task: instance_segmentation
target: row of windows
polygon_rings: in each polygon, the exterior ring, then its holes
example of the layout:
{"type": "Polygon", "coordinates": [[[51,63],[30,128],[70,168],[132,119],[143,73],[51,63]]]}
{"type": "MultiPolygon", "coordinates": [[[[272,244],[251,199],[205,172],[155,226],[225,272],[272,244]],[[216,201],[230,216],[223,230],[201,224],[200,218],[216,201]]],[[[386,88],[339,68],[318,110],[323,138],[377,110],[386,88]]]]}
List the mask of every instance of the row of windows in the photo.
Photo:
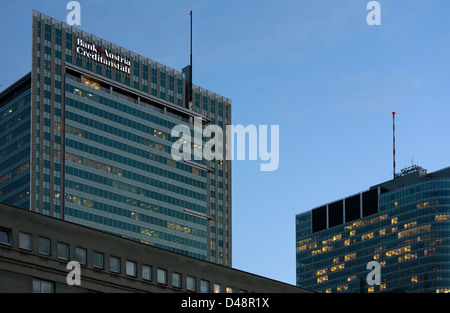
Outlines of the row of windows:
{"type": "MultiPolygon", "coordinates": [[[[99,179],[94,178],[95,174],[84,176],[84,172],[75,168],[71,168],[67,166],[67,174],[71,174],[78,178],[83,178],[92,182],[101,183],[105,189],[90,186],[86,184],[76,183],[72,181],[67,181],[65,186],[84,192],[96,195],[124,203],[133,201],[137,203],[138,199],[131,196],[126,196],[123,194],[112,193],[106,190],[112,189],[107,187],[112,187],[115,189],[127,192],[133,193],[133,189],[127,188],[125,184],[98,176],[99,179]]],[[[163,192],[157,192],[150,190],[144,190],[142,194],[139,189],[136,188],[133,196],[141,196],[145,197],[183,208],[193,210],[200,212],[206,213],[206,202],[201,202],[195,203],[170,196],[163,192]]]]}
{"type": "MultiPolygon", "coordinates": [[[[10,106],[5,106],[0,109],[0,123],[3,124],[3,121],[9,117],[7,116],[10,116],[17,112],[26,105],[28,105],[31,101],[31,96],[28,92],[26,95],[20,98],[16,99],[14,103],[9,105],[10,106]]],[[[3,129],[0,129],[0,133],[3,132],[3,129]]]]}
{"type": "Polygon", "coordinates": [[[395,218],[388,219],[388,214],[380,215],[369,219],[359,220],[345,226],[342,233],[336,229],[330,233],[330,237],[318,240],[318,238],[308,237],[297,241],[297,253],[303,253],[311,250],[311,255],[315,255],[324,252],[343,246],[348,246],[384,235],[393,234],[399,239],[421,233],[421,232],[430,230],[430,224],[417,227],[417,220],[410,219],[416,216],[421,216],[421,223],[423,224],[431,222],[446,221],[447,214],[431,214],[439,212],[435,210],[446,210],[443,205],[447,204],[445,200],[441,199],[417,204],[411,204],[407,207],[415,210],[404,210],[403,214],[391,210],[392,214],[399,213],[395,218]],[[437,206],[441,205],[441,209],[428,209],[430,205],[437,206]],[[399,224],[399,217],[407,222],[403,224],[399,224]]]}
{"type": "Polygon", "coordinates": [[[29,122],[30,112],[30,110],[24,110],[11,117],[8,121],[0,123],[0,133],[2,133],[9,129],[11,127],[15,126],[20,122],[24,123],[28,125],[27,122],[29,122]]]}
{"type": "MultiPolygon", "coordinates": [[[[168,233],[152,230],[150,231],[141,226],[139,226],[133,223],[128,223],[124,221],[118,220],[79,210],[66,206],[65,211],[66,217],[72,216],[83,220],[84,221],[90,221],[122,230],[126,230],[133,233],[140,234],[142,238],[137,238],[136,241],[147,241],[152,242],[156,238],[165,241],[170,244],[180,244],[184,246],[198,249],[202,251],[206,251],[206,243],[168,233]]],[[[121,233],[120,231],[116,233],[121,233]]]]}
{"type": "MultiPolygon", "coordinates": [[[[136,107],[132,107],[108,98],[98,95],[92,90],[88,91],[68,84],[66,84],[66,92],[82,97],[93,102],[102,104],[108,107],[130,115],[142,119],[169,129],[171,129],[176,126],[180,122],[172,122],[168,120],[167,115],[163,118],[158,116],[159,115],[157,111],[149,113],[136,109],[136,107]]],[[[137,122],[119,116],[115,117],[107,111],[99,109],[98,107],[93,107],[83,103],[73,100],[73,106],[80,109],[95,115],[104,117],[110,120],[117,120],[120,124],[127,125],[132,128],[137,129],[137,122]]],[[[66,102],[70,102],[71,98],[66,98],[66,102]]]]}
{"type": "MultiPolygon", "coordinates": [[[[171,193],[176,196],[184,196],[200,201],[206,201],[206,195],[204,193],[200,193],[155,179],[145,176],[133,173],[136,179],[134,181],[146,184],[148,186],[152,186],[161,189],[157,192],[132,185],[121,181],[108,178],[101,175],[94,174],[90,171],[86,171],[66,165],[66,173],[71,174],[78,177],[123,191],[146,197],[151,197],[160,198],[160,196],[155,196],[156,193],[171,193]]],[[[171,200],[172,197],[165,195],[170,203],[174,203],[175,200],[171,200]]],[[[121,177],[131,179],[131,178],[123,176],[121,177]]]]}
{"type": "MultiPolygon", "coordinates": [[[[94,269],[101,270],[106,270],[114,274],[122,274],[123,269],[125,275],[128,277],[138,278],[150,282],[155,282],[160,285],[193,292],[210,293],[210,292],[219,293],[225,292],[230,293],[236,291],[231,287],[225,287],[219,283],[215,283],[211,285],[209,280],[205,279],[201,279],[197,285],[197,277],[181,273],[177,271],[171,271],[162,267],[154,267],[148,264],[141,264],[127,258],[124,259],[119,256],[111,255],[106,255],[99,251],[93,251],[89,258],[87,249],[79,246],[75,246],[73,259],[83,266],[91,265],[94,269]]],[[[44,236],[38,236],[38,241],[37,248],[34,249],[33,244],[32,235],[26,232],[19,231],[18,234],[18,247],[22,250],[32,252],[36,250],[39,255],[51,257],[53,253],[51,239],[44,236]]],[[[55,287],[53,282],[39,280],[33,279],[32,291],[35,293],[51,293],[55,291],[55,287]]],[[[56,258],[63,261],[70,261],[70,244],[57,241],[56,246],[56,258]]],[[[11,230],[5,229],[0,229],[0,244],[12,246],[11,230]]],[[[243,289],[238,292],[246,292],[243,289]]]]}
{"type": "MultiPolygon", "coordinates": [[[[166,228],[175,230],[202,238],[206,238],[206,232],[196,228],[169,222],[163,218],[159,218],[145,214],[132,211],[121,207],[117,207],[110,205],[87,199],[77,196],[66,194],[66,203],[71,203],[105,212],[112,213],[119,216],[136,220],[166,228]]],[[[121,222],[117,221],[114,222],[110,219],[100,215],[92,215],[94,216],[88,218],[88,219],[101,224],[105,224],[121,228],[121,222]]],[[[190,215],[176,211],[173,211],[171,215],[180,219],[185,218],[190,215]]],[[[162,238],[165,236],[159,235],[160,232],[152,231],[151,236],[162,238]]],[[[162,213],[165,212],[158,207],[152,206],[157,209],[152,211],[162,213]]],[[[67,214],[73,215],[69,208],[67,214]]],[[[136,231],[140,228],[136,226],[136,231]]],[[[199,225],[205,224],[203,222],[199,225]]]]}
{"type": "Polygon", "coordinates": [[[400,206],[400,201],[407,203],[417,200],[410,198],[413,196],[420,196],[420,198],[427,198],[426,194],[423,194],[422,192],[431,190],[442,189],[450,189],[450,179],[441,178],[443,179],[433,179],[433,181],[421,182],[411,186],[409,186],[398,191],[394,191],[384,194],[380,194],[380,204],[385,204],[391,201],[397,201],[400,206]]]}
{"type": "Polygon", "coordinates": [[[0,185],[14,177],[15,177],[28,170],[30,166],[30,162],[28,161],[26,161],[26,162],[18,166],[0,177],[0,185]]]}
{"type": "MultiPolygon", "coordinates": [[[[170,162],[167,160],[173,160],[172,157],[164,157],[146,150],[138,148],[136,146],[127,144],[114,140],[110,139],[106,137],[97,135],[90,132],[85,131],[83,132],[88,140],[105,145],[107,145],[113,148],[135,155],[164,164],[168,164],[170,162]]],[[[66,111],[66,120],[72,120],[78,123],[83,124],[82,122],[88,120],[78,115],[68,111],[66,111]]],[[[176,168],[183,171],[193,173],[192,166],[179,162],[178,161],[175,165],[176,168]]],[[[206,177],[206,173],[201,171],[200,173],[202,177],[206,177]]],[[[87,126],[93,127],[93,124],[85,124],[87,126]]],[[[68,130],[70,131],[74,129],[69,127],[68,130]]],[[[162,144],[160,148],[163,148],[162,144]]],[[[78,132],[78,137],[80,137],[78,132]]]]}

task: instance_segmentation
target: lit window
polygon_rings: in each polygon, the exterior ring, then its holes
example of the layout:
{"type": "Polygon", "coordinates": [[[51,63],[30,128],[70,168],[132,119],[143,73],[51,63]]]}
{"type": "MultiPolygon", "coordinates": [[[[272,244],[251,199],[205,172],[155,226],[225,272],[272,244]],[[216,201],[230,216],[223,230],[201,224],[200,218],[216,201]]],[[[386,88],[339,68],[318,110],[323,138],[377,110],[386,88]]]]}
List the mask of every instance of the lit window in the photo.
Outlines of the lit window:
{"type": "Polygon", "coordinates": [[[412,276],[411,278],[411,282],[416,283],[418,282],[418,276],[412,276]]]}
{"type": "Polygon", "coordinates": [[[363,241],[368,239],[372,239],[373,237],[373,232],[371,233],[365,234],[361,236],[361,240],[363,240],[363,241]]]}
{"type": "Polygon", "coordinates": [[[221,293],[223,292],[223,288],[221,284],[214,284],[214,293],[221,293]]]}
{"type": "Polygon", "coordinates": [[[449,221],[450,219],[450,215],[446,214],[448,215],[436,215],[435,217],[435,221],[449,221]]]}
{"type": "Polygon", "coordinates": [[[315,275],[318,276],[320,276],[326,274],[328,269],[326,268],[324,269],[323,269],[316,271],[315,275]]]}
{"type": "Polygon", "coordinates": [[[344,257],[344,261],[348,261],[356,258],[356,252],[349,254],[344,257]]]}
{"type": "Polygon", "coordinates": [[[344,291],[348,289],[348,285],[346,284],[344,285],[342,285],[337,287],[337,291],[344,291]]]}
{"type": "Polygon", "coordinates": [[[332,272],[344,269],[345,268],[345,264],[343,262],[342,264],[336,265],[332,267],[331,268],[331,272],[332,272]]]}
{"type": "Polygon", "coordinates": [[[83,77],[83,81],[84,85],[91,87],[97,90],[101,89],[100,88],[100,85],[96,82],[84,76],[83,77]]]}
{"type": "Polygon", "coordinates": [[[226,287],[226,293],[233,293],[233,288],[231,287],[226,287]]]}

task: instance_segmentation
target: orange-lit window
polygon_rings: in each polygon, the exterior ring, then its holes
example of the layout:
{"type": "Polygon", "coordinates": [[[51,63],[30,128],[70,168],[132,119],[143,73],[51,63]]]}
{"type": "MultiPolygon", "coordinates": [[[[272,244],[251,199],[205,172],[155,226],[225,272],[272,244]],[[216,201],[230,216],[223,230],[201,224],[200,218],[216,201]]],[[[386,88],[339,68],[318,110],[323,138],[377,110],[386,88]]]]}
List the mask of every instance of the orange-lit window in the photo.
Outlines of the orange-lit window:
{"type": "Polygon", "coordinates": [[[101,89],[100,88],[100,84],[85,76],[83,76],[83,84],[87,86],[91,87],[97,90],[101,89]]]}
{"type": "Polygon", "coordinates": [[[435,217],[435,221],[449,221],[450,219],[450,215],[448,214],[444,215],[436,215],[435,217]]]}
{"type": "Polygon", "coordinates": [[[325,269],[323,269],[316,271],[315,275],[318,276],[320,276],[326,274],[328,270],[326,267],[325,269]]]}
{"type": "Polygon", "coordinates": [[[337,291],[344,291],[348,289],[348,285],[346,284],[344,285],[342,285],[337,287],[337,291]]]}
{"type": "Polygon", "coordinates": [[[368,239],[372,239],[374,235],[372,231],[371,233],[365,234],[361,236],[361,240],[363,240],[363,241],[368,239]]]}
{"type": "Polygon", "coordinates": [[[356,252],[349,254],[344,257],[344,261],[348,261],[356,258],[356,252]]]}
{"type": "Polygon", "coordinates": [[[352,281],[356,279],[358,277],[355,275],[349,277],[348,276],[347,281],[352,281]]]}

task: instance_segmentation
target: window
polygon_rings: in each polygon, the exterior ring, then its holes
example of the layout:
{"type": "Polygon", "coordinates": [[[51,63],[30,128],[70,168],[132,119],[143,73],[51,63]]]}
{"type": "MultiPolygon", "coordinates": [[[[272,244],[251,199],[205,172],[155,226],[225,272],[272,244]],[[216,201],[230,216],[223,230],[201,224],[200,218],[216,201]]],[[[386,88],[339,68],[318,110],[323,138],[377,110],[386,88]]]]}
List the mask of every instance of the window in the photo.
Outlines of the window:
{"type": "Polygon", "coordinates": [[[111,272],[120,273],[121,271],[121,265],[120,258],[115,257],[111,256],[110,259],[110,270],[111,272]]]}
{"type": "Polygon", "coordinates": [[[58,243],[57,246],[57,256],[59,259],[68,260],[69,258],[69,246],[66,244],[62,243],[58,243]]]}
{"type": "Polygon", "coordinates": [[[223,292],[223,288],[221,284],[214,284],[214,293],[221,293],[223,292]]]}
{"type": "Polygon", "coordinates": [[[190,291],[196,291],[196,286],[195,277],[187,276],[186,279],[186,289],[190,291]]]}
{"type": "Polygon", "coordinates": [[[209,289],[210,285],[209,281],[201,280],[200,285],[200,292],[203,293],[209,293],[209,289]]]}
{"type": "Polygon", "coordinates": [[[87,263],[87,250],[83,248],[76,247],[75,250],[75,260],[81,264],[86,265],[87,263]]]}
{"type": "Polygon", "coordinates": [[[142,277],[144,280],[148,280],[151,281],[152,279],[152,267],[147,265],[143,265],[142,268],[142,277]]]}
{"type": "Polygon", "coordinates": [[[161,269],[157,269],[157,282],[161,284],[167,284],[167,270],[161,269]]]}
{"type": "Polygon", "coordinates": [[[130,261],[126,261],[126,275],[134,277],[138,276],[137,275],[137,267],[136,262],[130,261]]]}
{"type": "Polygon", "coordinates": [[[99,252],[95,252],[94,250],[93,255],[93,267],[101,269],[104,269],[104,254],[99,252]]]}
{"type": "Polygon", "coordinates": [[[31,245],[31,235],[29,234],[19,232],[19,248],[32,251],[31,250],[32,246],[31,245]]]}
{"type": "Polygon", "coordinates": [[[181,288],[182,287],[181,282],[181,275],[182,274],[173,272],[172,275],[172,286],[177,288],[181,288]]]}
{"type": "Polygon", "coordinates": [[[233,293],[233,289],[231,287],[227,287],[226,289],[226,293],[233,293]]]}
{"type": "Polygon", "coordinates": [[[53,293],[54,291],[54,287],[52,282],[43,281],[37,280],[33,280],[32,285],[32,292],[35,293],[53,293]]]}
{"type": "Polygon", "coordinates": [[[48,255],[50,255],[51,244],[50,239],[39,237],[38,244],[38,250],[39,254],[48,255]]]}
{"type": "Polygon", "coordinates": [[[8,230],[1,230],[0,228],[0,243],[4,244],[11,245],[11,232],[8,230]]]}

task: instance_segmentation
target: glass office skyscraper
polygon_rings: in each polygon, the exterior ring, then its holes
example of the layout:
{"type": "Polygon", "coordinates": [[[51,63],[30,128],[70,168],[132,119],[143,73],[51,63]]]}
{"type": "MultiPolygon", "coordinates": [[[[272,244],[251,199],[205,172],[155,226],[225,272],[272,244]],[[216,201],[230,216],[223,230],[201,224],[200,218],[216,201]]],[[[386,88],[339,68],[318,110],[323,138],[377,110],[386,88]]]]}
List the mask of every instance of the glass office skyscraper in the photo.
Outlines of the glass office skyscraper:
{"type": "MultiPolygon", "coordinates": [[[[0,94],[0,136],[10,139],[0,145],[0,201],[109,232],[204,260],[231,266],[231,161],[222,160],[176,161],[171,156],[171,146],[178,138],[171,137],[171,129],[181,123],[194,130],[194,119],[200,118],[204,126],[211,123],[221,126],[231,124],[231,100],[194,85],[192,105],[189,105],[188,92],[190,83],[185,71],[180,72],[35,11],[33,16],[32,72],[0,94]]],[[[193,150],[201,148],[192,145],[193,150]]]]}
{"type": "Polygon", "coordinates": [[[296,216],[296,267],[297,285],[312,290],[331,293],[340,292],[422,292],[431,293],[450,292],[450,167],[429,174],[417,165],[404,170],[394,179],[370,188],[366,191],[319,207],[296,216]],[[380,284],[368,285],[367,278],[373,268],[367,266],[372,260],[380,264],[380,284]]]}

